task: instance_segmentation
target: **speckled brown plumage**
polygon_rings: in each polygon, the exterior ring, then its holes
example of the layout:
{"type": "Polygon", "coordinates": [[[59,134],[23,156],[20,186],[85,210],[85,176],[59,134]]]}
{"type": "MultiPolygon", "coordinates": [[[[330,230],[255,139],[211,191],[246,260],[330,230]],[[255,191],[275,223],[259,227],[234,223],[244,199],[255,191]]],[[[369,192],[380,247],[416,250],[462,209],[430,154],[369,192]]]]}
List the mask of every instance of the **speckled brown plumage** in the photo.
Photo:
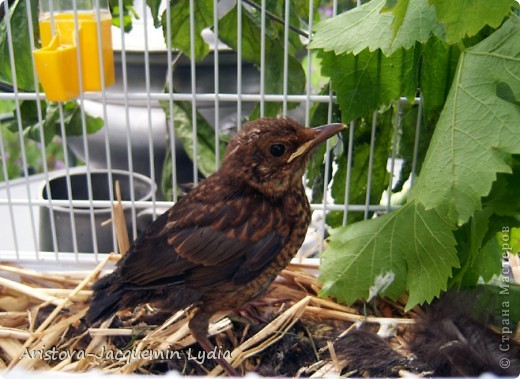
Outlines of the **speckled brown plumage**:
{"type": "MultiPolygon", "coordinates": [[[[106,318],[119,310],[150,301],[172,312],[193,304],[197,307],[189,325],[194,336],[204,349],[211,350],[207,332],[210,316],[219,311],[238,308],[262,294],[295,254],[303,242],[310,220],[310,207],[304,191],[302,179],[306,164],[315,146],[343,129],[345,125],[333,124],[314,129],[305,128],[290,119],[260,119],[244,125],[243,129],[230,142],[221,168],[195,188],[155,221],[132,245],[113,273],[100,279],[94,286],[95,293],[86,320],[90,323],[106,318]]],[[[226,370],[229,374],[237,374],[227,365],[226,370]]]]}

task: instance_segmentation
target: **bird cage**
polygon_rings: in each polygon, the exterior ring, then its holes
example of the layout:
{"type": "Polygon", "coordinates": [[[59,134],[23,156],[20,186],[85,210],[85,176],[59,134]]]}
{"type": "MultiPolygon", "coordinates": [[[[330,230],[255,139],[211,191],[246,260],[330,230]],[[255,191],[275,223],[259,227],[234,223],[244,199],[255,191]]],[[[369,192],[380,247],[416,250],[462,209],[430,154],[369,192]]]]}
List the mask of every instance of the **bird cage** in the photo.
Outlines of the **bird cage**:
{"type": "MultiPolygon", "coordinates": [[[[31,18],[23,33],[29,40],[24,42],[26,51],[34,51],[34,57],[20,66],[22,59],[17,56],[19,40],[10,38],[6,44],[13,82],[0,95],[10,112],[3,112],[2,123],[12,125],[1,140],[3,173],[1,188],[2,235],[1,242],[2,259],[48,263],[72,260],[77,263],[100,260],[99,255],[118,250],[115,233],[109,222],[113,215],[112,206],[115,200],[115,182],[119,181],[131,239],[135,239],[144,226],[176,201],[185,184],[196,183],[220,166],[226,140],[251,116],[275,115],[292,118],[306,126],[311,126],[313,107],[321,106],[327,122],[338,121],[333,91],[322,91],[319,75],[307,75],[296,94],[290,84],[293,54],[290,50],[293,38],[301,44],[306,43],[316,15],[309,14],[308,29],[292,31],[286,21],[273,18],[270,12],[251,2],[218,1],[214,4],[212,28],[203,29],[201,36],[196,35],[195,20],[188,19],[190,41],[198,40],[188,49],[178,50],[175,41],[165,41],[161,30],[154,27],[154,19],[145,2],[136,1],[133,10],[141,15],[132,21],[131,31],[115,27],[107,33],[102,23],[87,30],[79,20],[87,13],[94,19],[107,11],[107,2],[90,1],[44,1],[40,2],[40,12],[33,3],[18,5],[27,13],[11,15],[31,18]],[[50,28],[52,15],[56,29],[64,29],[62,17],[72,26],[68,32],[77,45],[88,44],[100,37],[105,45],[109,36],[114,48],[115,85],[111,77],[96,88],[87,85],[89,73],[85,66],[113,68],[103,55],[112,54],[100,47],[96,62],[74,50],[70,52],[76,70],[72,73],[70,58],[63,58],[67,71],[53,73],[51,84],[60,81],[75,87],[74,97],[61,102],[52,102],[52,90],[45,85],[46,73],[39,72],[39,61],[51,58],[45,46],[51,39],[35,40],[35,29],[50,28]],[[266,23],[280,30],[280,92],[271,93],[269,58],[264,38],[257,58],[242,53],[248,41],[241,41],[242,32],[236,32],[236,47],[231,47],[218,39],[218,21],[235,6],[234,12],[260,13],[261,36],[265,36],[266,23]],[[36,121],[30,133],[24,132],[29,111],[36,121]],[[51,116],[54,130],[42,129],[51,116]],[[201,60],[199,50],[202,43],[207,51],[201,60]],[[74,36],[74,17],[79,23],[74,36]]],[[[325,156],[325,175],[321,189],[313,189],[324,194],[311,205],[315,212],[312,233],[319,251],[328,226],[324,214],[334,210],[345,225],[350,211],[365,218],[394,208],[389,197],[371,196],[371,176],[378,119],[376,113],[370,122],[370,156],[367,167],[366,195],[362,201],[350,201],[348,187],[352,178],[347,175],[343,201],[339,202],[330,195],[331,170],[337,170],[337,164],[332,164],[331,153],[325,156]]],[[[388,154],[389,190],[399,181],[400,160],[394,145],[388,154]]],[[[302,58],[301,74],[316,71],[313,52],[309,49],[302,58]]],[[[399,126],[404,106],[410,102],[404,98],[397,103],[394,122],[399,126]]],[[[162,2],[160,7],[167,20],[176,20],[170,5],[162,2]]],[[[113,23],[122,25],[130,15],[121,12],[114,17],[113,23]]],[[[421,114],[416,112],[416,139],[420,138],[421,114]]],[[[6,23],[9,38],[18,31],[19,26],[6,23]]],[[[351,138],[347,152],[351,155],[355,141],[351,138]]],[[[176,26],[168,22],[164,26],[165,33],[176,26]]],[[[327,8],[327,12],[337,12],[337,6],[327,8]]],[[[13,10],[4,8],[7,19],[13,10]]],[[[355,127],[352,123],[349,133],[353,137],[355,127]]],[[[67,49],[53,48],[59,53],[67,49]]],[[[105,69],[105,76],[114,75],[105,69]]]]}
{"type": "MultiPolygon", "coordinates": [[[[383,9],[383,1],[307,1],[221,0],[207,1],[81,0],[19,0],[0,3],[4,37],[0,37],[0,124],[0,259],[3,269],[13,264],[29,269],[73,274],[89,270],[110,259],[109,253],[124,253],[120,232],[133,242],[150,223],[221,166],[228,142],[246,121],[262,117],[289,117],[306,127],[346,121],[348,128],[319,148],[303,178],[313,217],[307,235],[295,261],[315,264],[326,247],[331,231],[392,213],[404,206],[415,184],[434,130],[424,120],[438,119],[443,103],[425,108],[422,95],[432,88],[405,87],[408,76],[419,77],[413,44],[425,44],[436,31],[416,37],[397,57],[391,43],[367,40],[359,50],[346,37],[333,44],[326,21],[369,4],[382,19],[392,11],[383,9]],[[382,78],[385,83],[379,93],[364,92],[364,87],[382,78]],[[330,49],[312,39],[321,33],[329,37],[330,49]],[[330,55],[337,53],[338,66],[331,64],[330,55]],[[371,72],[374,58],[380,61],[371,72]]],[[[452,83],[460,53],[455,43],[442,62],[449,70],[438,72],[438,83],[452,83]]],[[[498,80],[497,94],[514,104],[514,90],[507,80],[498,80]]],[[[376,279],[383,280],[375,291],[384,291],[389,278],[382,273],[376,279]]],[[[344,17],[346,31],[353,21],[344,17]]],[[[446,95],[450,87],[437,88],[446,95]]],[[[401,19],[403,29],[411,21],[401,19]]],[[[375,30],[365,30],[371,39],[375,30]]],[[[429,65],[425,57],[421,69],[429,65]]]]}

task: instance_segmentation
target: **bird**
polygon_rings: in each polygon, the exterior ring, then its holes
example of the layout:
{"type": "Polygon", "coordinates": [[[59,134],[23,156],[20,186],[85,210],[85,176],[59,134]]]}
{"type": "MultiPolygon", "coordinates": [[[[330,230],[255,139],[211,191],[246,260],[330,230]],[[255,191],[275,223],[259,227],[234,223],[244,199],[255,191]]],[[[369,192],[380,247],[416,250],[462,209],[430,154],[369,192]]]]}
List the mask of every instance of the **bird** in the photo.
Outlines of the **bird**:
{"type": "MultiPolygon", "coordinates": [[[[202,181],[153,222],[133,243],[117,264],[113,272],[98,279],[92,287],[94,292],[85,319],[89,326],[113,315],[118,311],[146,303],[157,305],[160,309],[174,312],[192,305],[195,310],[188,324],[193,337],[207,353],[215,349],[208,337],[209,318],[219,311],[239,309],[262,295],[277,276],[296,254],[304,239],[312,216],[302,179],[308,161],[317,146],[346,128],[345,124],[333,123],[314,128],[306,128],[290,118],[261,118],[246,123],[230,141],[220,168],[213,174],[202,181]]],[[[229,376],[238,376],[236,371],[224,358],[216,358],[217,362],[229,376]]]]}

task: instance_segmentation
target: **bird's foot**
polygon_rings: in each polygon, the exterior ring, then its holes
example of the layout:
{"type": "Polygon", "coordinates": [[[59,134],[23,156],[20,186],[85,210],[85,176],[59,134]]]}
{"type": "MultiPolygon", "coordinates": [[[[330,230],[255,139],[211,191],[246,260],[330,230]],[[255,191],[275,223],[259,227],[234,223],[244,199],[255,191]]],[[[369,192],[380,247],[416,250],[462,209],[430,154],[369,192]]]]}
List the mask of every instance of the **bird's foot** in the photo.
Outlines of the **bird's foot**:
{"type": "MultiPolygon", "coordinates": [[[[218,356],[214,359],[230,377],[238,377],[242,376],[237,372],[225,358],[218,356]]],[[[197,340],[200,346],[209,354],[214,354],[215,348],[208,338],[197,340]]]]}
{"type": "Polygon", "coordinates": [[[224,357],[219,354],[216,354],[216,349],[210,341],[208,337],[208,325],[212,314],[198,309],[197,310],[189,322],[189,327],[192,334],[195,339],[208,355],[209,358],[211,355],[214,359],[222,368],[226,372],[228,376],[237,377],[241,376],[238,373],[224,357]]]}
{"type": "Polygon", "coordinates": [[[249,304],[257,307],[268,306],[274,306],[285,303],[291,301],[291,299],[289,298],[280,298],[282,299],[264,300],[259,300],[250,302],[249,304]]]}
{"type": "Polygon", "coordinates": [[[284,299],[266,300],[261,300],[253,301],[244,305],[236,310],[236,312],[243,315],[248,318],[260,323],[267,323],[270,321],[265,318],[259,315],[257,308],[261,307],[274,306],[285,303],[291,299],[285,298],[284,299]]]}
{"type": "Polygon", "coordinates": [[[246,304],[235,311],[236,313],[245,318],[253,321],[259,323],[266,323],[269,321],[268,320],[262,317],[259,313],[256,307],[256,304],[253,304],[249,303],[251,304],[246,304]]]}

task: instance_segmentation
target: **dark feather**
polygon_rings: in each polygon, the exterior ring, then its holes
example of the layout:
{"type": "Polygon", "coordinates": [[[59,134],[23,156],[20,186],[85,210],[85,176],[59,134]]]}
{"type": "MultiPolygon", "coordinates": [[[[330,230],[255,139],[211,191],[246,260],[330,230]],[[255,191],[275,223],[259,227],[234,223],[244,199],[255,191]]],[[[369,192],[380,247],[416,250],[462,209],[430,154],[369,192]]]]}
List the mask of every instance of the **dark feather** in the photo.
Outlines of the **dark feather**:
{"type": "Polygon", "coordinates": [[[121,287],[113,283],[114,274],[110,274],[97,281],[92,288],[95,292],[91,304],[95,304],[95,306],[90,306],[87,314],[84,319],[90,324],[109,317],[119,309],[119,304],[123,291],[121,287]]]}
{"type": "Polygon", "coordinates": [[[512,338],[509,343],[509,351],[501,351],[502,341],[502,336],[491,329],[491,315],[489,309],[483,309],[477,304],[475,291],[459,293],[453,291],[442,295],[440,299],[425,308],[425,314],[417,319],[417,323],[412,329],[409,337],[411,349],[417,357],[429,365],[434,371],[436,376],[478,376],[488,372],[497,375],[516,376],[520,371],[520,346],[512,338]],[[510,367],[501,367],[501,362],[508,362],[510,367]]]}
{"type": "Polygon", "coordinates": [[[269,233],[256,244],[247,251],[245,255],[245,261],[233,276],[233,282],[236,284],[243,284],[255,278],[260,272],[264,270],[266,266],[270,265],[279,252],[282,248],[284,241],[280,235],[273,231],[269,233]]]}
{"type": "Polygon", "coordinates": [[[337,356],[340,360],[345,359],[348,363],[348,371],[355,370],[357,374],[366,377],[399,377],[402,370],[413,373],[420,374],[428,373],[428,367],[420,362],[403,356],[396,351],[382,338],[369,330],[357,329],[350,332],[340,339],[333,345],[337,356]]]}
{"type": "Polygon", "coordinates": [[[125,256],[118,264],[118,279],[126,286],[130,285],[133,289],[137,286],[148,287],[153,286],[155,282],[163,285],[169,283],[176,283],[183,280],[183,274],[188,270],[197,265],[177,255],[164,235],[165,225],[168,221],[168,211],[157,219],[142,236],[137,239],[125,256]]]}

